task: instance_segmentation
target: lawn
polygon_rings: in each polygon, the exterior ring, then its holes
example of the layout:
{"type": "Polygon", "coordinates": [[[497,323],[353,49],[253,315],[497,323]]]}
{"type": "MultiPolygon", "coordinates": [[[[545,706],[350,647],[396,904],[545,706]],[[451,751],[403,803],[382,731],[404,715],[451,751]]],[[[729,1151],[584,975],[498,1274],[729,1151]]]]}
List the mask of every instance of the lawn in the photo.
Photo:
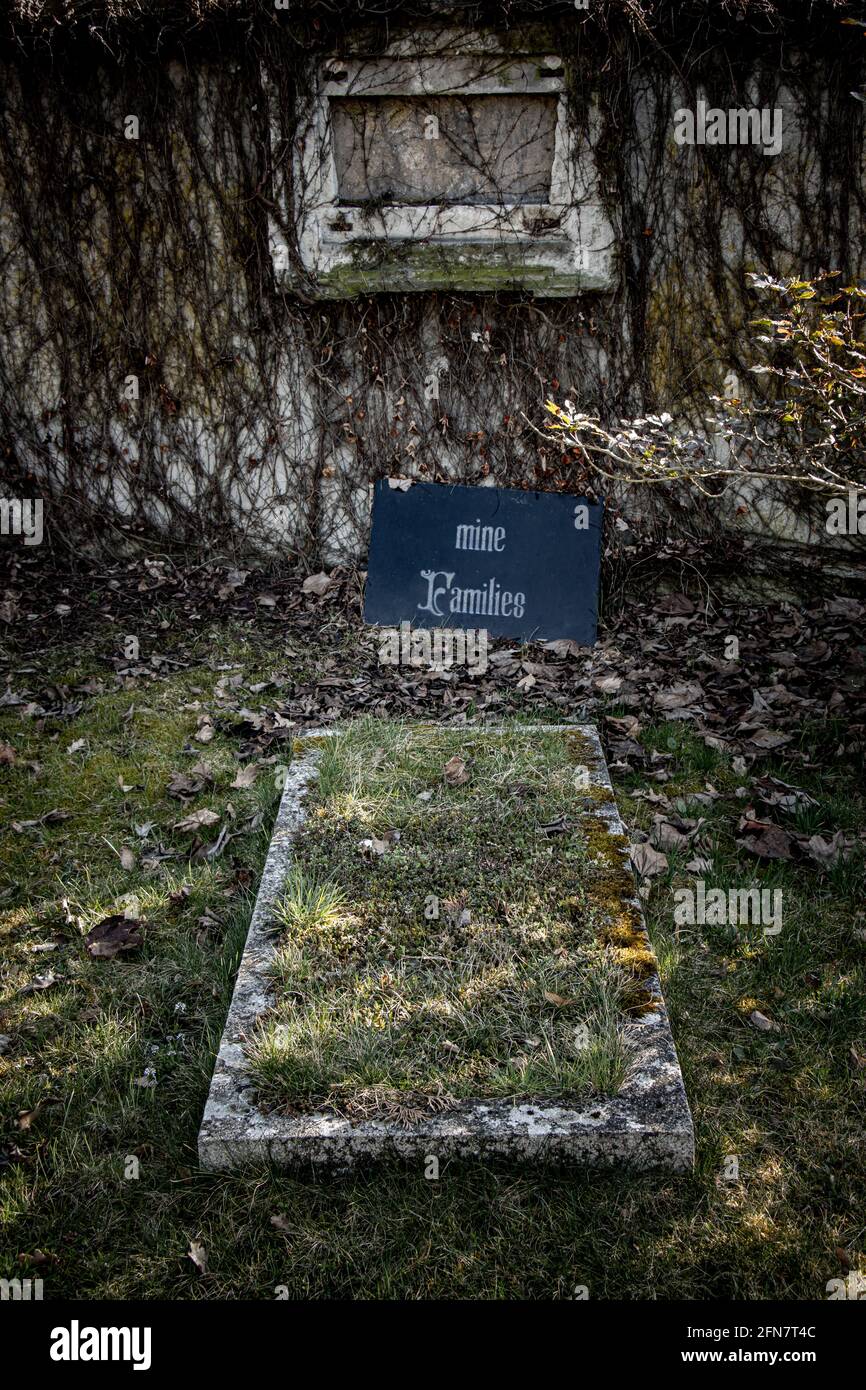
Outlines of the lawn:
{"type": "Polygon", "coordinates": [[[531,732],[517,723],[494,734],[368,718],[349,725],[345,733],[322,742],[306,822],[295,843],[289,883],[274,912],[281,934],[276,970],[278,1003],[255,1050],[255,1069],[265,1101],[290,1113],[324,1106],[350,1116],[381,1116],[453,1107],[458,1098],[573,1097],[616,1094],[628,1066],[626,973],[604,938],[607,902],[594,902],[593,881],[611,874],[582,825],[574,779],[588,756],[579,733],[531,732]]]}
{"type": "MultiPolygon", "coordinates": [[[[592,1298],[823,1298],[827,1281],[863,1264],[865,991],[862,851],[826,864],[747,857],[738,827],[754,777],[771,773],[810,794],[775,816],[800,834],[857,834],[865,819],[861,767],[839,722],[804,720],[787,746],[761,754],[747,772],[695,734],[688,721],[642,718],[631,736],[666,779],[613,768],[620,811],[634,835],[651,829],[660,795],[683,820],[700,818],[706,885],[783,889],[785,926],[777,937],[729,926],[676,926],[673,891],[694,879],[695,845],[668,851],[665,869],[643,881],[647,919],[696,1125],[698,1157],[693,1175],[671,1178],[524,1171],[510,1165],[445,1164],[437,1181],[399,1164],[334,1180],[262,1170],[214,1177],[196,1169],[196,1134],[292,738],[331,713],[323,704],[338,685],[360,692],[372,713],[387,713],[358,625],[339,614],[269,627],[271,607],[191,621],[188,612],[145,595],[133,628],[127,615],[98,619],[106,588],[82,594],[76,634],[48,633],[35,653],[11,646],[8,689],[27,696],[0,709],[4,878],[0,890],[0,1277],[39,1273],[48,1298],[273,1298],[281,1285],[294,1297],[567,1298],[584,1285],[592,1298]],[[139,944],[110,958],[91,958],[85,938],[102,920],[127,912],[143,923],[139,944]],[[161,662],[130,670],[117,663],[118,633],[158,633],[161,662]],[[206,1252],[206,1269],[188,1257],[192,1241],[206,1252]]],[[[563,718],[524,684],[500,684],[484,717],[563,718]]],[[[417,718],[453,718],[441,690],[413,675],[417,718]]],[[[377,883],[404,838],[375,865],[360,853],[345,862],[347,895],[353,874],[377,883]]],[[[359,810],[346,835],[402,827],[397,815],[366,820],[359,810]]],[[[428,876],[411,885],[413,909],[400,941],[407,947],[422,893],[436,890],[428,876]]],[[[458,903],[465,871],[457,858],[438,896],[458,903]]],[[[335,835],[345,786],[335,774],[325,811],[335,835]]],[[[630,717],[613,691],[595,719],[630,717]]],[[[420,813],[396,796],[404,829],[420,813]]],[[[428,1059],[422,1080],[431,1095],[439,1079],[428,1059]]],[[[491,1086],[509,1059],[488,1057],[491,1086]]],[[[550,991],[568,998],[571,975],[550,991]]],[[[556,1027],[556,1008],[534,1019],[556,1027]]],[[[443,731],[436,764],[452,746],[443,731]]],[[[343,1075],[331,1058],[326,1084],[343,1075]]]]}

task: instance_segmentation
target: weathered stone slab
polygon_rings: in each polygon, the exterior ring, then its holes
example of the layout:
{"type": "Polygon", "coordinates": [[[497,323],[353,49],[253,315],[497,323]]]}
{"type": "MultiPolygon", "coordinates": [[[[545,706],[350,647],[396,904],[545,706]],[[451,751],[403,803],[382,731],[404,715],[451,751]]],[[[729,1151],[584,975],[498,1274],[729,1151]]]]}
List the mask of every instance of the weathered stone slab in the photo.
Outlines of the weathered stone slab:
{"type": "Polygon", "coordinates": [[[527,96],[430,97],[421,103],[400,97],[348,98],[330,103],[339,199],[345,205],[365,204],[374,199],[403,204],[462,203],[544,203],[551,184],[558,102],[554,95],[527,96]]]}
{"type": "MultiPolygon", "coordinates": [[[[375,1159],[488,1158],[647,1170],[687,1171],[694,1162],[693,1124],[657,974],[642,981],[652,1005],[627,1026],[632,1058],[625,1081],[617,1095],[562,1104],[540,1098],[516,1104],[510,1101],[469,1100],[408,1125],[383,1119],[354,1120],[324,1111],[290,1116],[266,1112],[259,1107],[245,1050],[275,998],[270,973],[276,948],[271,906],[282,891],[292,859],[294,837],[305,820],[304,797],[316,773],[318,750],[312,746],[289,771],[216,1064],[198,1140],[200,1162],[207,1170],[230,1170],[250,1161],[308,1165],[340,1170],[375,1159]]],[[[580,732],[587,746],[590,785],[612,791],[597,732],[592,726],[537,726],[580,732]]],[[[612,794],[593,808],[600,830],[621,837],[623,830],[612,794]]],[[[640,900],[632,895],[622,905],[640,913],[640,900]]],[[[641,913],[639,933],[644,949],[650,950],[641,913]]],[[[339,731],[327,730],[314,737],[339,737],[339,731]]]]}

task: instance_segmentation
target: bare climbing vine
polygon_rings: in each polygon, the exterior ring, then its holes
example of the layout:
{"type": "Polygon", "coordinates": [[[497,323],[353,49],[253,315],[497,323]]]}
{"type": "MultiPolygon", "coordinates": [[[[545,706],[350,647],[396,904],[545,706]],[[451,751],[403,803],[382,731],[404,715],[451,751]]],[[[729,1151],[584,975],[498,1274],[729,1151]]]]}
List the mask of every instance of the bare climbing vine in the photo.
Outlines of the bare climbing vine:
{"type": "MultiPolygon", "coordinates": [[[[539,433],[546,399],[569,399],[605,425],[666,410],[697,427],[730,372],[747,377],[748,270],[808,277],[829,269],[865,283],[863,104],[850,94],[862,85],[862,35],[841,25],[839,4],[597,2],[584,13],[570,4],[536,3],[440,6],[394,0],[277,7],[263,3],[49,3],[23,0],[3,7],[0,119],[0,260],[5,288],[0,305],[0,459],[6,488],[38,488],[56,519],[54,533],[91,546],[157,533],[189,547],[335,558],[363,551],[371,481],[385,474],[523,487],[576,488],[582,473],[571,447],[539,433]],[[376,294],[321,300],[297,235],[309,189],[297,185],[295,157],[314,59],[338,50],[353,25],[367,26],[372,49],[439,24],[511,32],[519,23],[543,26],[543,50],[561,55],[567,73],[570,119],[584,132],[591,105],[598,115],[592,144],[599,195],[614,235],[616,282],[610,291],[555,299],[510,288],[376,294]],[[672,113],[705,90],[718,103],[783,103],[795,138],[781,161],[744,149],[677,149],[671,139],[672,113]],[[291,275],[274,271],[273,228],[285,239],[291,275]]],[[[452,125],[436,110],[451,146],[437,207],[496,204],[503,219],[538,191],[551,134],[549,107],[512,102],[506,123],[491,125],[490,110],[468,93],[452,125]]],[[[415,119],[383,102],[374,114],[348,99],[340,111],[343,169],[355,208],[375,217],[397,196],[410,208],[421,197],[410,168],[381,160],[382,122],[415,119]]],[[[660,534],[698,525],[694,503],[674,491],[650,503],[643,521],[660,534]]]]}

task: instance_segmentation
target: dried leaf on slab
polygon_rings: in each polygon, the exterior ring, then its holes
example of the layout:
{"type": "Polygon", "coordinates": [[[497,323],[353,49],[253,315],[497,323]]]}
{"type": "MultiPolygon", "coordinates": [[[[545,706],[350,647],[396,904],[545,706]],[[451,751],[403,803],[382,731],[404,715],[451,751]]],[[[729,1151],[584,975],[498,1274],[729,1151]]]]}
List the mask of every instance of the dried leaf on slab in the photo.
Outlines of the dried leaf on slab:
{"type": "Polygon", "coordinates": [[[384,837],[368,837],[358,841],[357,849],[369,858],[381,857],[395,844],[399,842],[401,833],[397,828],[385,832],[384,837]]]}

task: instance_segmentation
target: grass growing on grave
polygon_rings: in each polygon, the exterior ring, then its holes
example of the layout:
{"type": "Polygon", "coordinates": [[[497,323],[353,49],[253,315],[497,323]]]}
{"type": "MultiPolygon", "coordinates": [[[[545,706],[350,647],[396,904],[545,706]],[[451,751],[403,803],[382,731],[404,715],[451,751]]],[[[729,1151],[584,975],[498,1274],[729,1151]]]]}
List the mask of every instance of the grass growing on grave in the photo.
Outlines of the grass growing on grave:
{"type": "Polygon", "coordinates": [[[325,1106],[354,1116],[399,1113],[413,1107],[441,1108],[465,1097],[575,1096],[618,1091],[629,1063],[624,1027],[628,977],[599,931],[608,904],[594,901],[593,886],[600,875],[598,850],[575,815],[576,735],[528,732],[518,724],[497,735],[368,719],[351,724],[344,736],[323,741],[304,828],[294,845],[293,868],[273,915],[282,933],[276,966],[278,1000],[252,1053],[263,1099],[290,1111],[325,1106]]]}

